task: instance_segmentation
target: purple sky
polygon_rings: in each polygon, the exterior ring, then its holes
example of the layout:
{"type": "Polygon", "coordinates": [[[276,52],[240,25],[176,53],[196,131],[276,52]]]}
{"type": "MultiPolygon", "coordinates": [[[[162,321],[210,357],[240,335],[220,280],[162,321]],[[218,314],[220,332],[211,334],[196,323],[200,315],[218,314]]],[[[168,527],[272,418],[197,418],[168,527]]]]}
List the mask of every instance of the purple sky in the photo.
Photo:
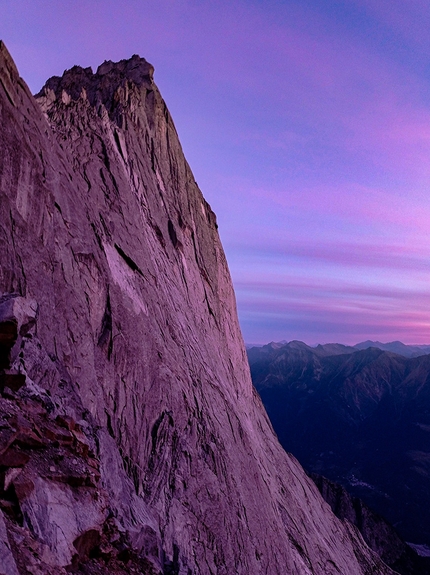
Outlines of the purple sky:
{"type": "Polygon", "coordinates": [[[105,59],[118,60],[139,53],[156,67],[155,79],[173,115],[188,161],[205,196],[217,214],[220,232],[235,285],[240,319],[246,342],[299,339],[311,343],[334,341],[351,344],[368,338],[389,341],[399,338],[406,343],[430,343],[430,2],[426,0],[125,0],[121,2],[110,0],[0,0],[0,33],[32,91],[38,91],[46,79],[76,64],[95,68],[105,59]]]}

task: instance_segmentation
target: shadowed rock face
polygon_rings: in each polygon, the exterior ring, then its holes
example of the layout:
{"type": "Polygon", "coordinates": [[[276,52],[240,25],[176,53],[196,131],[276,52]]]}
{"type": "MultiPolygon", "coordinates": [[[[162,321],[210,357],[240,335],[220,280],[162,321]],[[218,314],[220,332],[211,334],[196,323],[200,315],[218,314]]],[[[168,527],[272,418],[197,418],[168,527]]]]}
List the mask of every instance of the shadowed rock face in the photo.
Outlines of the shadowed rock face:
{"type": "Polygon", "coordinates": [[[315,474],[309,474],[318,487],[325,501],[329,504],[336,516],[342,519],[346,519],[358,528],[366,542],[383,560],[387,564],[400,574],[409,575],[426,575],[430,569],[430,562],[428,558],[421,557],[401,539],[393,527],[389,524],[379,515],[373,511],[360,499],[349,494],[344,487],[331,481],[323,476],[315,474]]]}
{"type": "Polygon", "coordinates": [[[15,392],[5,386],[2,411],[8,436],[5,449],[22,455],[18,467],[4,463],[0,558],[24,574],[22,556],[35,573],[83,572],[87,573],[244,574],[390,574],[390,570],[368,549],[353,526],[336,518],[296,461],[281,449],[252,384],[236,313],[234,295],[213,212],[203,198],[182,153],[172,119],[152,79],[153,68],[142,58],[101,65],[97,72],[76,67],[49,81],[34,100],[2,43],[0,51],[0,210],[0,288],[6,298],[37,303],[37,318],[19,344],[19,352],[7,367],[25,375],[25,385],[15,392]],[[15,444],[16,417],[27,409],[37,413],[26,418],[26,425],[44,445],[15,444]],[[19,489],[18,477],[27,480],[27,489],[19,489]],[[18,557],[17,540],[25,542],[18,557]],[[15,480],[10,469],[21,469],[15,480]]]}

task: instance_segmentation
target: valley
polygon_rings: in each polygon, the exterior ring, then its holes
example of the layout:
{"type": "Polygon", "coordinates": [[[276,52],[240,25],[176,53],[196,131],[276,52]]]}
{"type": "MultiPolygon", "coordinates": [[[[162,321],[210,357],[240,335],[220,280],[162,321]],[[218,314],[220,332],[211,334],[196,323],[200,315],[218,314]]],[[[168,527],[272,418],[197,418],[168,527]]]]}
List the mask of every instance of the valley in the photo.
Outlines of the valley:
{"type": "Polygon", "coordinates": [[[313,348],[301,342],[293,341],[286,344],[273,344],[247,349],[253,382],[261,396],[278,437],[284,448],[295,455],[308,472],[320,474],[346,487],[349,493],[360,498],[389,521],[406,541],[430,547],[430,492],[428,487],[430,478],[430,355],[407,357],[374,347],[359,349],[339,344],[319,345],[313,348]]]}

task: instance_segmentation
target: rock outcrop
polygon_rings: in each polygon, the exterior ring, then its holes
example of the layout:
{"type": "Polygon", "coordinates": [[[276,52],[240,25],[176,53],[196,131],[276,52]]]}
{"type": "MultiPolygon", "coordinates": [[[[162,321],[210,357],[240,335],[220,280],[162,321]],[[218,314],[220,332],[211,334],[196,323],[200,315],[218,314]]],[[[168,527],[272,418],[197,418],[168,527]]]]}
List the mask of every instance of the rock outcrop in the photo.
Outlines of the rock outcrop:
{"type": "Polygon", "coordinates": [[[252,384],[237,318],[233,291],[213,212],[203,197],[184,158],[170,114],[153,81],[153,67],[137,55],[120,63],[104,62],[96,72],[76,67],[49,81],[35,100],[20,77],[3,43],[0,47],[0,288],[5,309],[0,335],[4,383],[1,415],[0,572],[15,573],[157,573],[182,575],[237,574],[388,574],[392,572],[365,544],[354,526],[335,517],[299,464],[281,449],[252,384]],[[14,387],[6,375],[21,375],[14,387]]]}

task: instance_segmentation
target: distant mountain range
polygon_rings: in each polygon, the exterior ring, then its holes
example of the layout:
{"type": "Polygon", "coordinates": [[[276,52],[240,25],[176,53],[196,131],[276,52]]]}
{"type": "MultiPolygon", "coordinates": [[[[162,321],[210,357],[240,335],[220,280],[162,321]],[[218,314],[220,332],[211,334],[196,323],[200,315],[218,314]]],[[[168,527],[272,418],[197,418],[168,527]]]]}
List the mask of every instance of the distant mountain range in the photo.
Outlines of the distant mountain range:
{"type": "MultiPolygon", "coordinates": [[[[377,341],[366,340],[366,341],[358,343],[353,346],[347,346],[340,344],[327,344],[315,346],[309,346],[307,347],[323,349],[327,351],[331,349],[338,350],[334,353],[347,353],[372,347],[398,354],[407,357],[418,357],[423,355],[430,354],[430,345],[407,345],[399,341],[384,343],[377,341]]],[[[287,344],[304,343],[295,341],[289,342],[286,340],[282,340],[279,342],[271,342],[269,345],[280,348],[287,344]]],[[[263,344],[259,344],[247,343],[245,348],[250,349],[254,347],[263,347],[263,344]]]]}
{"type": "Polygon", "coordinates": [[[365,342],[352,347],[339,344],[328,344],[311,347],[297,340],[287,343],[273,343],[247,350],[253,381],[261,396],[275,430],[284,448],[293,453],[309,472],[321,474],[345,486],[351,494],[359,497],[394,525],[405,540],[430,547],[430,355],[424,355],[430,346],[407,346],[398,341],[383,345],[378,342],[365,342]]]}
{"type": "Polygon", "coordinates": [[[430,345],[406,345],[399,341],[395,341],[391,342],[385,344],[378,341],[373,341],[367,340],[367,341],[359,343],[352,347],[359,349],[366,349],[373,347],[386,351],[394,353],[407,357],[418,357],[423,355],[430,354],[430,345]]]}

